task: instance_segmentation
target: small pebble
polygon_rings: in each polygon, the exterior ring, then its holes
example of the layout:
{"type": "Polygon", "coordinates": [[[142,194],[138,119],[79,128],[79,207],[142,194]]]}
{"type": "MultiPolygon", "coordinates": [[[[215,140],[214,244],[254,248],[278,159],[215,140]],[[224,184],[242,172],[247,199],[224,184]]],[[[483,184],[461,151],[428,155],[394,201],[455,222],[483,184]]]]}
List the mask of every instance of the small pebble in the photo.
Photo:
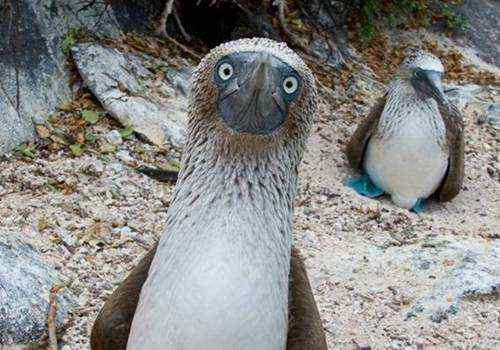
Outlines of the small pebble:
{"type": "Polygon", "coordinates": [[[113,130],[105,134],[105,139],[111,144],[116,146],[121,145],[123,141],[121,136],[118,130],[113,130]]]}
{"type": "Polygon", "coordinates": [[[122,150],[118,152],[117,153],[117,157],[123,162],[127,164],[133,163],[134,161],[130,154],[127,150],[122,150]]]}
{"type": "Polygon", "coordinates": [[[35,115],[32,119],[34,124],[37,125],[44,125],[46,123],[46,119],[43,117],[39,115],[35,115]]]}

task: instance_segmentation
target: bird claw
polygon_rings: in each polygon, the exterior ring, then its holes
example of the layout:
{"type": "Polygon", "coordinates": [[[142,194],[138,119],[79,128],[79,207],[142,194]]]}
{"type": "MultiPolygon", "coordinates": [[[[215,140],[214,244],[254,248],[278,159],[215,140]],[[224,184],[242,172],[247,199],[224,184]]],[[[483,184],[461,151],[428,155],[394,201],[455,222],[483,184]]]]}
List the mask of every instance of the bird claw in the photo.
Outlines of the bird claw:
{"type": "Polygon", "coordinates": [[[352,178],[347,181],[346,186],[354,189],[358,193],[369,198],[373,198],[381,196],[385,192],[374,185],[368,175],[364,174],[363,176],[356,178],[352,178]]]}

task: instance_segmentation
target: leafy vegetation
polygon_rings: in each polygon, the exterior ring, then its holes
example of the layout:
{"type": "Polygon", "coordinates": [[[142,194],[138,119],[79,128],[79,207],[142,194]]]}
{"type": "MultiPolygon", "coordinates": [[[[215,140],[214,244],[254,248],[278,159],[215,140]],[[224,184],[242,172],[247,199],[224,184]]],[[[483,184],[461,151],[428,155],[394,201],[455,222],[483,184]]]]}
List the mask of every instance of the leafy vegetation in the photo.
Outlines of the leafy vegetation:
{"type": "Polygon", "coordinates": [[[16,153],[24,157],[33,158],[35,158],[35,148],[31,145],[24,143],[16,147],[14,150],[16,153]]]}
{"type": "Polygon", "coordinates": [[[449,4],[445,4],[442,11],[442,15],[446,28],[451,30],[462,29],[466,29],[469,27],[469,23],[468,23],[466,18],[462,15],[457,15],[454,11],[453,7],[449,4]]]}
{"type": "Polygon", "coordinates": [[[82,117],[87,123],[91,124],[95,124],[98,122],[99,118],[99,116],[97,112],[93,110],[83,110],[82,113],[82,117]]]}
{"type": "Polygon", "coordinates": [[[61,42],[60,47],[63,54],[68,55],[71,49],[76,43],[79,39],[84,38],[87,33],[87,29],[83,27],[79,27],[81,28],[69,28],[68,32],[61,42]]]}
{"type": "Polygon", "coordinates": [[[462,1],[410,0],[361,0],[359,1],[352,1],[349,5],[353,14],[353,21],[359,26],[358,30],[361,37],[367,40],[371,40],[378,32],[378,25],[385,23],[391,27],[402,26],[413,28],[422,27],[426,27],[434,23],[441,22],[445,28],[450,31],[454,31],[466,29],[468,25],[467,21],[464,16],[456,14],[456,6],[462,1]]]}

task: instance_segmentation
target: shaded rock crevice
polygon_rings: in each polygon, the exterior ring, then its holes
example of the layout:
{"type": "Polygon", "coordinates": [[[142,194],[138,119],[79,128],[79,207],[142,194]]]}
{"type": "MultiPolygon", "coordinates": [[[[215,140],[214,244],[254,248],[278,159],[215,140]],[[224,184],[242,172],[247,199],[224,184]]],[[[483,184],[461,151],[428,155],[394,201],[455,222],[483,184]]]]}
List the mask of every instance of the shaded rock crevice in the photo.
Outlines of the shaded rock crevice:
{"type": "Polygon", "coordinates": [[[108,12],[105,17],[102,11],[110,11],[106,5],[96,5],[84,13],[77,14],[77,9],[82,6],[79,1],[60,2],[53,0],[44,0],[35,2],[27,0],[2,0],[0,4],[0,14],[5,20],[0,21],[0,124],[4,126],[0,131],[0,154],[7,152],[17,145],[30,139],[34,134],[32,118],[39,116],[46,116],[54,112],[60,103],[71,98],[71,91],[69,85],[69,73],[66,67],[66,56],[61,49],[61,45],[69,29],[84,26],[90,29],[95,28],[94,34],[99,35],[115,36],[121,33],[113,14],[108,12]],[[101,17],[104,18],[97,27],[94,22],[101,17]]]}

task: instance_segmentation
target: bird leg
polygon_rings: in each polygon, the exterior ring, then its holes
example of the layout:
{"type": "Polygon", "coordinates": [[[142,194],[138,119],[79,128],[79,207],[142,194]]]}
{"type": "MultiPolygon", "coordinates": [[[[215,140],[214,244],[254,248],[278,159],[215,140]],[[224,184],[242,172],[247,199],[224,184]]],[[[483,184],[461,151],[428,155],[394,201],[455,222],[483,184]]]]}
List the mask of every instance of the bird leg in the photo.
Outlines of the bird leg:
{"type": "Polygon", "coordinates": [[[181,33],[186,41],[188,41],[188,42],[192,40],[191,36],[187,33],[181,21],[176,8],[174,8],[173,11],[174,19],[175,19],[181,33]]]}

